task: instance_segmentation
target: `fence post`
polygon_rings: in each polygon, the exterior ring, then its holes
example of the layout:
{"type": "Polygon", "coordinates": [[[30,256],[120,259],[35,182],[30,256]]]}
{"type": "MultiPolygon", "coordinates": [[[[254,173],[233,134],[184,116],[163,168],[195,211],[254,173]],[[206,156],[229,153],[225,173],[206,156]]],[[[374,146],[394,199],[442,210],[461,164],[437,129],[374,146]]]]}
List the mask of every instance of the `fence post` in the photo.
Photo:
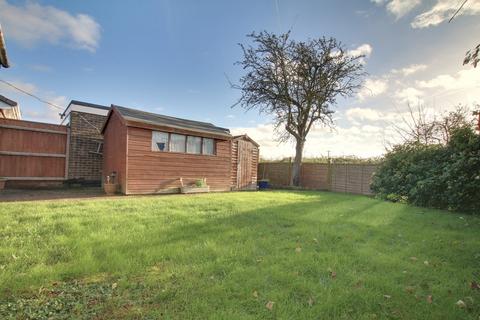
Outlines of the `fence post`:
{"type": "Polygon", "coordinates": [[[327,189],[330,191],[332,191],[332,187],[333,173],[331,160],[332,159],[328,158],[327,165],[327,189]]]}
{"type": "Polygon", "coordinates": [[[363,196],[364,192],[364,171],[365,165],[362,165],[361,168],[362,168],[361,173],[361,193],[363,196]]]}

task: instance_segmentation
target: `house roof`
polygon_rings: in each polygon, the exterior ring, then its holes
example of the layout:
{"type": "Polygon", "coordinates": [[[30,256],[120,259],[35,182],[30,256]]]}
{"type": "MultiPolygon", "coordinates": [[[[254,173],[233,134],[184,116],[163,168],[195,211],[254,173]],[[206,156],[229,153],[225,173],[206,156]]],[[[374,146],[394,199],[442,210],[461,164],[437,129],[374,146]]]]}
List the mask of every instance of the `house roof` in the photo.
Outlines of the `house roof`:
{"type": "Polygon", "coordinates": [[[111,105],[113,109],[117,110],[124,119],[137,122],[180,129],[202,132],[219,135],[231,138],[229,129],[218,127],[210,123],[203,122],[184,119],[162,115],[124,107],[115,105],[111,105]]]}
{"type": "Polygon", "coordinates": [[[14,100],[9,99],[2,95],[0,95],[0,101],[12,107],[14,107],[18,105],[17,102],[13,101],[14,100]]]}
{"type": "Polygon", "coordinates": [[[2,67],[8,68],[9,66],[6,49],[5,42],[4,40],[2,30],[0,25],[0,67],[4,66],[2,67]]]}

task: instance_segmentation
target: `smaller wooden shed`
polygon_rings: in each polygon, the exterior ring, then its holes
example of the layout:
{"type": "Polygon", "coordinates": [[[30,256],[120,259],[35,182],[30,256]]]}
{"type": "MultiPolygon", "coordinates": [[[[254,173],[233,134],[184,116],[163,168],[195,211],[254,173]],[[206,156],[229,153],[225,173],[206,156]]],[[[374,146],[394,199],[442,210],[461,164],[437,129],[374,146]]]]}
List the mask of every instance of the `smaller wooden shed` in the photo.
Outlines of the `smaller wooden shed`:
{"type": "Polygon", "coordinates": [[[259,145],[246,134],[244,135],[234,136],[232,140],[232,188],[235,190],[255,190],[257,186],[257,172],[259,157],[259,145]]]}

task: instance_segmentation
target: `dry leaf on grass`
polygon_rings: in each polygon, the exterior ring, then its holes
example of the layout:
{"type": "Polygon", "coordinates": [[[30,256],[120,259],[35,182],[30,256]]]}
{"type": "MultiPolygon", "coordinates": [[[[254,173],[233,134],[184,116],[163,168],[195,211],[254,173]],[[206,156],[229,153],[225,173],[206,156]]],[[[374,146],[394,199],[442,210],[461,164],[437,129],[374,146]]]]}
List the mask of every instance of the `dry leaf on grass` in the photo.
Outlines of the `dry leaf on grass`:
{"type": "Polygon", "coordinates": [[[473,289],[480,289],[480,285],[475,281],[472,281],[470,284],[470,288],[473,289]]]}
{"type": "Polygon", "coordinates": [[[424,265],[428,266],[429,265],[429,261],[425,260],[424,263],[424,265]]]}
{"type": "Polygon", "coordinates": [[[411,259],[409,260],[413,261],[417,261],[418,259],[418,258],[413,256],[409,258],[411,259]]]}
{"type": "Polygon", "coordinates": [[[117,283],[113,283],[112,285],[112,289],[118,288],[117,287],[117,283]]]}
{"type": "Polygon", "coordinates": [[[295,252],[299,253],[303,250],[302,249],[301,247],[296,247],[295,252]]]}
{"type": "Polygon", "coordinates": [[[465,308],[466,306],[465,302],[461,300],[458,300],[456,303],[457,306],[461,308],[465,308]]]}
{"type": "Polygon", "coordinates": [[[432,295],[428,295],[426,298],[426,301],[431,304],[433,301],[432,295]]]}
{"type": "Polygon", "coordinates": [[[272,310],[275,302],[271,301],[270,301],[265,305],[268,310],[272,310]]]}
{"type": "Polygon", "coordinates": [[[386,299],[390,299],[392,297],[389,295],[384,295],[385,300],[386,299]]]}
{"type": "Polygon", "coordinates": [[[312,297],[309,297],[308,301],[308,305],[311,306],[314,304],[314,301],[312,297]]]}
{"type": "Polygon", "coordinates": [[[405,291],[411,294],[412,293],[415,291],[415,287],[411,286],[407,286],[406,288],[405,286],[405,291]]]}
{"type": "Polygon", "coordinates": [[[258,293],[255,289],[255,291],[253,291],[252,295],[254,296],[252,297],[258,298],[258,293]]]}

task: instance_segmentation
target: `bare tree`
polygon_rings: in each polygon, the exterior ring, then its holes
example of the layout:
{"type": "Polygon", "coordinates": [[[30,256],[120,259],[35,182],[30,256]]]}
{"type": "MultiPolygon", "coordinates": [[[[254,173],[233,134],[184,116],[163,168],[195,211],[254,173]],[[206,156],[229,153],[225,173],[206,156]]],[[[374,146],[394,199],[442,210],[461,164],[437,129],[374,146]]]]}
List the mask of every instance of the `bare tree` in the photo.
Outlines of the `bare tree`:
{"type": "Polygon", "coordinates": [[[415,109],[409,103],[407,115],[400,117],[400,121],[393,123],[393,128],[406,144],[413,142],[426,145],[433,144],[447,144],[450,140],[450,138],[455,129],[466,126],[473,126],[474,122],[470,115],[472,115],[468,107],[460,105],[457,106],[455,110],[439,115],[433,115],[429,118],[424,106],[419,103],[415,109]]]}
{"type": "Polygon", "coordinates": [[[307,136],[313,126],[317,124],[328,126],[333,126],[332,117],[337,98],[350,96],[360,87],[361,79],[364,74],[362,61],[363,55],[351,55],[340,42],[333,38],[310,39],[306,41],[295,41],[290,38],[290,32],[278,35],[264,31],[247,35],[254,43],[247,46],[240,44],[243,52],[243,60],[237,62],[247,72],[234,87],[241,90],[242,95],[237,103],[246,109],[258,109],[260,113],[265,113],[274,117],[276,131],[281,141],[292,139],[296,141],[296,150],[293,168],[291,185],[300,186],[300,170],[303,151],[307,136]]]}

